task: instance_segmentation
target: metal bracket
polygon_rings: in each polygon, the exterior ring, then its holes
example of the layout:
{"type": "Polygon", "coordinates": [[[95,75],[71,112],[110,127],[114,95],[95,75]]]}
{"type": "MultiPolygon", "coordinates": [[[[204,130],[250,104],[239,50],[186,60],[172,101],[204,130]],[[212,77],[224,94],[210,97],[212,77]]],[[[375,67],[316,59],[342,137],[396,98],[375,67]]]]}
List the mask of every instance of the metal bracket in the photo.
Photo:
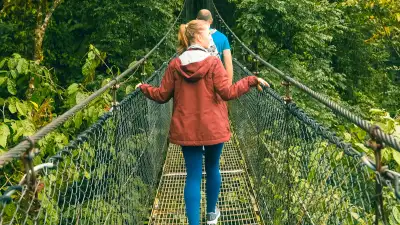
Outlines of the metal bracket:
{"type": "Polygon", "coordinates": [[[144,83],[144,78],[147,74],[145,70],[145,66],[147,63],[147,62],[145,59],[142,64],[143,68],[143,70],[141,74],[142,83],[144,83]]]}
{"type": "Polygon", "coordinates": [[[120,84],[118,83],[114,84],[111,88],[113,93],[113,100],[112,105],[113,107],[117,105],[117,96],[116,94],[118,93],[116,93],[119,88],[120,88],[120,84]]]}
{"type": "Polygon", "coordinates": [[[33,159],[35,155],[35,141],[30,137],[24,137],[23,139],[29,142],[30,144],[30,146],[26,151],[21,157],[21,159],[23,163],[26,175],[27,176],[25,181],[28,187],[31,191],[34,191],[34,189],[36,182],[36,175],[34,169],[33,163],[33,159]]]}
{"type": "Polygon", "coordinates": [[[399,177],[397,176],[395,176],[393,180],[394,186],[395,194],[398,200],[399,198],[400,200],[400,186],[399,177]]]}
{"type": "Polygon", "coordinates": [[[256,76],[258,76],[260,74],[259,69],[259,60],[256,58],[253,59],[253,60],[255,64],[255,72],[252,73],[256,76]]]}
{"type": "Polygon", "coordinates": [[[291,83],[286,81],[282,81],[281,84],[281,85],[285,87],[285,97],[284,95],[283,99],[287,105],[288,104],[291,103],[293,100],[291,96],[290,95],[290,89],[291,83]]]}
{"type": "Polygon", "coordinates": [[[375,125],[371,127],[370,132],[371,139],[368,141],[367,145],[374,150],[375,158],[375,164],[376,172],[375,170],[376,180],[376,197],[375,220],[375,224],[378,225],[380,217],[382,218],[384,224],[387,224],[386,218],[384,213],[383,198],[382,194],[383,188],[383,184],[384,184],[382,175],[386,167],[382,167],[382,156],[381,152],[384,147],[384,143],[383,143],[378,139],[377,138],[377,131],[381,129],[379,128],[381,127],[375,125]]]}

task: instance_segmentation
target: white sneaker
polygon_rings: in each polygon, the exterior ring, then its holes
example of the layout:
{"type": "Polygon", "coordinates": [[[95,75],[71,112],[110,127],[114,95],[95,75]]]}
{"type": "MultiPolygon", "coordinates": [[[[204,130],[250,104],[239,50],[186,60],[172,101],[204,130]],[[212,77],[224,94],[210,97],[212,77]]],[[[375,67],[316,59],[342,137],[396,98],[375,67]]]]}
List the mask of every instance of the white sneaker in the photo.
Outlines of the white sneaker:
{"type": "Polygon", "coordinates": [[[207,224],[217,224],[218,222],[218,220],[221,214],[220,215],[220,211],[216,206],[215,212],[207,213],[207,224]]]}

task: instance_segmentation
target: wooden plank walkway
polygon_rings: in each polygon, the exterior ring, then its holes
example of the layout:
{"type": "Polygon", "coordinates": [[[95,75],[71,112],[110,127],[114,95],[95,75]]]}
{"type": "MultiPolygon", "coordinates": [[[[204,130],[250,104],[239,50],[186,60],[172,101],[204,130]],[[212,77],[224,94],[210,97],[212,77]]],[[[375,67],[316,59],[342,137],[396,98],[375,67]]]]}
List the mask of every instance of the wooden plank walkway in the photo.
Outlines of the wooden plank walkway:
{"type": "MultiPolygon", "coordinates": [[[[225,144],[222,154],[220,168],[222,176],[222,185],[218,205],[221,211],[221,215],[219,224],[232,225],[258,225],[262,223],[257,216],[258,210],[254,199],[252,195],[247,172],[246,173],[244,162],[238,149],[231,142],[225,144]]],[[[186,175],[184,160],[180,147],[170,143],[160,183],[154,203],[150,220],[150,224],[154,225],[181,224],[188,224],[185,213],[185,208],[183,194],[186,175]]],[[[203,161],[202,199],[201,204],[202,224],[206,224],[205,217],[205,205],[205,182],[204,161],[203,161]]]]}

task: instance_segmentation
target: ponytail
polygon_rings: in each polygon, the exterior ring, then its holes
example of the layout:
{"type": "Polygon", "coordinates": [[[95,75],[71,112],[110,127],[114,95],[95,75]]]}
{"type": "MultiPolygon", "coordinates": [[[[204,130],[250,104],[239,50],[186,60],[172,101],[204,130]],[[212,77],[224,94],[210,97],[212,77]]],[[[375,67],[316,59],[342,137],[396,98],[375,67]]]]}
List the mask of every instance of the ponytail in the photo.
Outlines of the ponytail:
{"type": "Polygon", "coordinates": [[[185,24],[181,24],[179,29],[178,36],[178,50],[177,48],[178,54],[182,54],[189,46],[189,42],[188,38],[186,34],[186,29],[187,25],[185,24]]]}
{"type": "Polygon", "coordinates": [[[178,35],[178,49],[177,47],[178,54],[182,54],[185,50],[186,51],[189,46],[194,39],[195,38],[195,34],[198,34],[208,23],[206,21],[200,20],[193,20],[189,22],[190,23],[180,25],[178,35]]]}

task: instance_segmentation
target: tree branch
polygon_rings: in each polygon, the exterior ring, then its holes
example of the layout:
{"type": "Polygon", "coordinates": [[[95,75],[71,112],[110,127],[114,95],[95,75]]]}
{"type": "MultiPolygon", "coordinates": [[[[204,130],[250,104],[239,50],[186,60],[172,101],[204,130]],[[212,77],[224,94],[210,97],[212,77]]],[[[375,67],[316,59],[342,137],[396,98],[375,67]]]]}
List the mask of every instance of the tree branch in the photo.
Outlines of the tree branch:
{"type": "Polygon", "coordinates": [[[43,14],[42,9],[42,1],[40,1],[38,2],[37,13],[37,19],[36,17],[37,21],[36,22],[37,28],[41,27],[43,14]]]}
{"type": "Polygon", "coordinates": [[[43,42],[46,30],[47,27],[49,23],[53,13],[57,7],[61,4],[63,0],[54,0],[53,4],[49,11],[46,12],[45,20],[41,19],[43,18],[43,11],[46,11],[47,5],[47,0],[43,0],[39,2],[38,7],[37,22],[35,32],[35,40],[34,57],[34,61],[38,63],[39,64],[43,59],[43,42]]]}
{"type": "Polygon", "coordinates": [[[48,25],[53,13],[58,6],[62,3],[62,0],[55,0],[51,8],[47,13],[42,25],[41,26],[42,31],[44,32],[46,29],[48,25]]]}

